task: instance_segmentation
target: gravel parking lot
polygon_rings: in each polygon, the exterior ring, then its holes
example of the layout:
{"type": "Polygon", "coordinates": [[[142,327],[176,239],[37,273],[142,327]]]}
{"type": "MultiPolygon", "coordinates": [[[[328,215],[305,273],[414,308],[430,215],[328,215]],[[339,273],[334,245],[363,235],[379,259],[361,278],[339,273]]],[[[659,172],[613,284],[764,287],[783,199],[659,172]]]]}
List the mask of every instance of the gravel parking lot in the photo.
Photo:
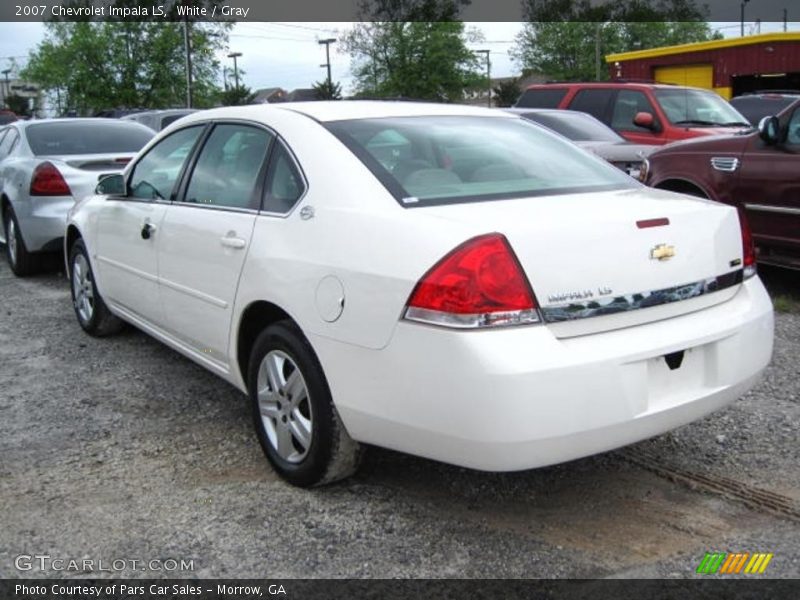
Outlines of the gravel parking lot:
{"type": "MultiPolygon", "coordinates": [[[[168,573],[178,577],[691,577],[706,551],[773,552],[768,574],[773,577],[800,577],[800,359],[800,276],[764,268],[761,274],[779,301],[775,356],[763,382],[752,392],[719,414],[660,437],[617,451],[555,467],[512,474],[485,474],[372,448],[360,473],[348,482],[309,491],[292,488],[272,474],[255,439],[245,398],[237,390],[133,328],[104,341],[90,338],[76,324],[64,275],[53,273],[17,280],[2,262],[0,278],[0,577],[75,576],[79,573],[15,569],[15,558],[22,553],[91,560],[192,560],[194,570],[168,573]]],[[[138,577],[165,574],[126,567],[118,575],[138,577]]]]}

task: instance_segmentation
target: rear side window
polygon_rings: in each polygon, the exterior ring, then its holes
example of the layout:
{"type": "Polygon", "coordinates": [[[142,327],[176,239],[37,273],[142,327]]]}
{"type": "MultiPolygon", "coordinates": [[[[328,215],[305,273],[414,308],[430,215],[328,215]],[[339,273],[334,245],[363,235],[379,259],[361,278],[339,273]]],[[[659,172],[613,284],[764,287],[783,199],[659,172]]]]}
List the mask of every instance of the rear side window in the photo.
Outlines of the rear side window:
{"type": "Polygon", "coordinates": [[[270,133],[263,129],[244,125],[221,124],[216,126],[204,145],[192,173],[189,185],[185,195],[185,202],[209,206],[249,209],[257,208],[259,183],[270,143],[273,137],[270,133]]]}
{"type": "Polygon", "coordinates": [[[569,109],[587,113],[604,122],[607,122],[606,116],[608,113],[608,108],[611,101],[616,92],[614,89],[582,89],[577,92],[570,104],[569,109]]]}
{"type": "Polygon", "coordinates": [[[272,156],[267,179],[262,210],[266,212],[284,214],[290,211],[305,192],[305,184],[303,178],[288,151],[282,143],[278,143],[272,156]]]}
{"type": "Polygon", "coordinates": [[[154,136],[154,132],[148,130],[137,124],[109,119],[108,122],[86,121],[51,122],[30,125],[24,129],[33,155],[63,155],[136,153],[154,136]]]}
{"type": "Polygon", "coordinates": [[[522,94],[517,102],[516,107],[525,108],[558,108],[560,104],[567,92],[567,88],[546,88],[544,89],[531,89],[527,90],[522,94]]]}

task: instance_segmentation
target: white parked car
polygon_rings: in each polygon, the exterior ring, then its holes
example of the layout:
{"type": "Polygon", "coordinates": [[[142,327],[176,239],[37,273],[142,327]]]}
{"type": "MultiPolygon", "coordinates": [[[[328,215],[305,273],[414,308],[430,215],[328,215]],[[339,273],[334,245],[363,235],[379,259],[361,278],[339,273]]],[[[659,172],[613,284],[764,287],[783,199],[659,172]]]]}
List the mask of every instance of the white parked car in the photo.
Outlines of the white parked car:
{"type": "Polygon", "coordinates": [[[99,178],[122,170],[127,163],[154,135],[151,130],[139,124],[106,119],[49,119],[13,122],[0,131],[0,242],[6,243],[6,256],[14,273],[21,276],[30,274],[39,267],[43,254],[61,251],[67,213],[78,199],[93,192],[99,178]]]}
{"type": "Polygon", "coordinates": [[[90,335],[107,335],[127,320],[249,394],[258,438],[272,466],[290,482],[305,486],[334,481],[355,471],[363,444],[373,444],[476,469],[506,471],[548,465],[619,447],[691,422],[735,400],[753,386],[770,360],[773,336],[772,304],[755,271],[752,243],[744,222],[730,206],[644,187],[614,167],[543,128],[505,112],[463,106],[341,101],[224,108],[190,115],[158,135],[119,176],[109,177],[70,213],[66,237],[67,263],[78,322],[90,335]]]}

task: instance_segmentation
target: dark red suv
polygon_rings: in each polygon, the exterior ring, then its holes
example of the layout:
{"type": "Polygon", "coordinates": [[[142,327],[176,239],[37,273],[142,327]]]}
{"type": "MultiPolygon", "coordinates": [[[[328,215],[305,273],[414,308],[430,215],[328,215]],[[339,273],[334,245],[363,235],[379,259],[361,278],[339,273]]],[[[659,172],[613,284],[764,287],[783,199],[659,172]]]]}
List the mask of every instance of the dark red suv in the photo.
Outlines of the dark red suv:
{"type": "Polygon", "coordinates": [[[589,113],[619,133],[629,141],[640,144],[661,145],[678,140],[702,136],[731,133],[750,126],[747,119],[717,94],[708,90],[663,84],[622,82],[607,82],[603,83],[554,83],[530,85],[523,93],[515,106],[521,108],[557,108],[574,110],[589,113]]]}
{"type": "Polygon", "coordinates": [[[701,196],[745,209],[759,252],[758,261],[800,269],[800,99],[777,115],[764,118],[758,128],[738,135],[718,136],[676,143],[650,154],[646,183],[654,187],[701,196]]]}

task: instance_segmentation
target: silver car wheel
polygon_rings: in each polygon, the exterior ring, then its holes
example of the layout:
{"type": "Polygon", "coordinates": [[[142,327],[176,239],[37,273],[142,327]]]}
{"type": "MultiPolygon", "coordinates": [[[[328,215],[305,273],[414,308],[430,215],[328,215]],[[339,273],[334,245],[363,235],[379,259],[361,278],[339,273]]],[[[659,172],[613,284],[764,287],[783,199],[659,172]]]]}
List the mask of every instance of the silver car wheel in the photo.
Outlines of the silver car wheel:
{"type": "Polygon", "coordinates": [[[10,261],[12,264],[16,264],[17,260],[18,244],[16,228],[13,217],[9,217],[7,221],[6,239],[10,261]]]}
{"type": "Polygon", "coordinates": [[[311,446],[313,431],[313,415],[307,387],[304,379],[297,365],[289,355],[279,350],[272,350],[264,356],[259,367],[257,381],[257,395],[261,418],[269,442],[280,457],[289,463],[300,463],[306,456],[311,446]]]}
{"type": "Polygon", "coordinates": [[[72,267],[72,278],[73,300],[76,309],[82,322],[87,323],[91,320],[94,312],[94,293],[91,272],[86,258],[82,253],[75,256],[72,267]]]}

